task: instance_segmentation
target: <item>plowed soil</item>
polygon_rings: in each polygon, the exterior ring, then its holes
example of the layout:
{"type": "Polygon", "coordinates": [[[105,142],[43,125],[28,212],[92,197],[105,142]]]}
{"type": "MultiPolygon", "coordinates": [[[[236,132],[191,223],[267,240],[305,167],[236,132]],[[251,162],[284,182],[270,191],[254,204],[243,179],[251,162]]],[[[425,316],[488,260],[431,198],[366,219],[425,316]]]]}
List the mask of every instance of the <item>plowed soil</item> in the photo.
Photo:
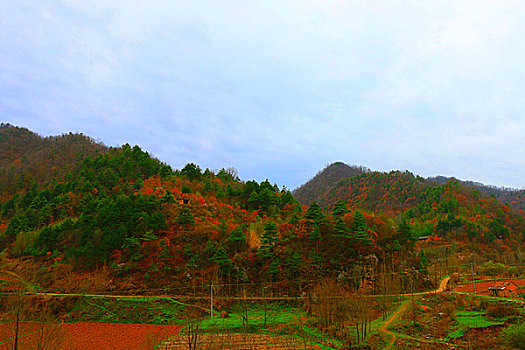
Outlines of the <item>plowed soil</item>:
{"type": "MultiPolygon", "coordinates": [[[[20,331],[19,350],[33,349],[36,343],[41,339],[55,344],[59,341],[58,350],[108,350],[153,349],[155,344],[159,344],[163,340],[178,334],[182,326],[178,325],[125,324],[121,323],[70,323],[43,327],[36,323],[22,323],[20,331]]],[[[0,324],[0,350],[13,348],[13,325],[0,324]]]]}
{"type": "MultiPolygon", "coordinates": [[[[510,282],[514,283],[517,287],[525,287],[525,279],[508,279],[510,280],[487,281],[475,281],[476,287],[476,294],[487,295],[489,294],[488,288],[498,283],[506,282],[510,282]]],[[[472,283],[464,284],[456,286],[455,291],[459,292],[474,293],[474,287],[472,283]]]]}

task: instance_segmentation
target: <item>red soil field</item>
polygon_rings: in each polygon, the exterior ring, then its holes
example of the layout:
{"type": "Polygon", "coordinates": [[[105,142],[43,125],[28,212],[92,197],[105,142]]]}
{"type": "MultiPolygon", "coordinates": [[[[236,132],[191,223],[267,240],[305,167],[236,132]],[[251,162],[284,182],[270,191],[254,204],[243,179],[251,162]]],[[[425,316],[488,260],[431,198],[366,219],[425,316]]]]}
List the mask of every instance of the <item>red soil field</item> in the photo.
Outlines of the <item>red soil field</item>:
{"type": "MultiPolygon", "coordinates": [[[[487,281],[479,282],[481,281],[475,281],[476,288],[477,294],[488,295],[488,288],[498,283],[505,282],[513,282],[516,286],[521,287],[525,287],[525,279],[507,279],[509,280],[487,281]]],[[[467,284],[458,285],[455,289],[455,291],[460,292],[474,293],[474,288],[472,282],[467,284]]]]}
{"type": "MultiPolygon", "coordinates": [[[[181,325],[161,325],[139,324],[99,323],[68,323],[60,324],[57,328],[44,331],[45,336],[50,336],[60,340],[59,350],[114,350],[145,349],[152,348],[151,345],[169,337],[177,335],[182,327],[181,325]]],[[[32,349],[35,342],[40,336],[38,323],[23,323],[20,333],[25,335],[20,338],[21,345],[20,349],[32,349]]],[[[7,340],[13,337],[12,327],[4,324],[0,324],[0,349],[12,349],[12,340],[7,340]]]]}

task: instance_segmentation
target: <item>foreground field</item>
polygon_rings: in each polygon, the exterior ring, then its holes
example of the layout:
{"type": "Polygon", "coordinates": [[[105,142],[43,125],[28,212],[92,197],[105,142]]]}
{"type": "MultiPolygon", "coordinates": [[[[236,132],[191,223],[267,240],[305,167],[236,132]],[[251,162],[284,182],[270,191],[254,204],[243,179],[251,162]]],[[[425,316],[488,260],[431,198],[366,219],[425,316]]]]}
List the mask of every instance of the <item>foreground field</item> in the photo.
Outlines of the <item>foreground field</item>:
{"type": "MultiPolygon", "coordinates": [[[[153,349],[164,340],[177,335],[182,327],[178,325],[125,324],[121,323],[69,323],[54,325],[35,323],[21,323],[19,343],[19,350],[32,349],[81,350],[127,350],[131,349],[144,350],[153,349]]],[[[13,349],[14,341],[14,324],[0,324],[0,350],[13,349]]]]}

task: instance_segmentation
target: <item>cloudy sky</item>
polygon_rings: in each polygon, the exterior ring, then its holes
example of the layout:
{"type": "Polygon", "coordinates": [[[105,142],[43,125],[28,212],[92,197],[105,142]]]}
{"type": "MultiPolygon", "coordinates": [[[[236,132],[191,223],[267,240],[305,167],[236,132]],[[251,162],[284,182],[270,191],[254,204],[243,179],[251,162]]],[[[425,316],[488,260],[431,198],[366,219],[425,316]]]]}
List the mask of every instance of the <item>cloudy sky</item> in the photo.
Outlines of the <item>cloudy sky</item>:
{"type": "Polygon", "coordinates": [[[58,1],[2,0],[0,4],[0,121],[26,127],[44,136],[79,131],[109,145],[136,144],[177,169],[192,161],[204,168],[236,167],[242,179],[270,180],[293,190],[329,163],[339,161],[379,170],[406,169],[423,176],[445,175],[508,187],[525,188],[525,2],[519,1],[313,0],[237,0],[162,0],[66,0],[58,1]]]}

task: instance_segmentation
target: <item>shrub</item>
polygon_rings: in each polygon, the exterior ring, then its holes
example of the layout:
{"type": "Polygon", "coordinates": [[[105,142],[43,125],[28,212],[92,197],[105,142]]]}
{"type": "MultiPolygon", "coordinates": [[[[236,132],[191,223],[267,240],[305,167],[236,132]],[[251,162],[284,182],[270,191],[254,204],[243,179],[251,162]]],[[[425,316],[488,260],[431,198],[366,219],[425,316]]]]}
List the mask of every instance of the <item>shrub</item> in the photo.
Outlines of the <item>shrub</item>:
{"type": "Polygon", "coordinates": [[[507,328],[503,333],[504,338],[506,345],[516,349],[525,350],[525,322],[517,325],[512,325],[507,328]]]}
{"type": "Polygon", "coordinates": [[[20,232],[16,237],[15,242],[13,246],[12,252],[14,256],[19,257],[27,253],[28,249],[31,249],[34,245],[38,237],[39,232],[35,231],[31,231],[29,232],[20,232]]]}
{"type": "Polygon", "coordinates": [[[516,315],[518,314],[518,311],[516,307],[511,306],[497,305],[498,306],[493,306],[488,308],[487,311],[488,315],[494,318],[503,318],[516,315]]]}
{"type": "Polygon", "coordinates": [[[490,303],[489,300],[488,300],[484,298],[473,298],[471,302],[471,305],[474,309],[479,310],[485,310],[489,307],[490,303]]]}

